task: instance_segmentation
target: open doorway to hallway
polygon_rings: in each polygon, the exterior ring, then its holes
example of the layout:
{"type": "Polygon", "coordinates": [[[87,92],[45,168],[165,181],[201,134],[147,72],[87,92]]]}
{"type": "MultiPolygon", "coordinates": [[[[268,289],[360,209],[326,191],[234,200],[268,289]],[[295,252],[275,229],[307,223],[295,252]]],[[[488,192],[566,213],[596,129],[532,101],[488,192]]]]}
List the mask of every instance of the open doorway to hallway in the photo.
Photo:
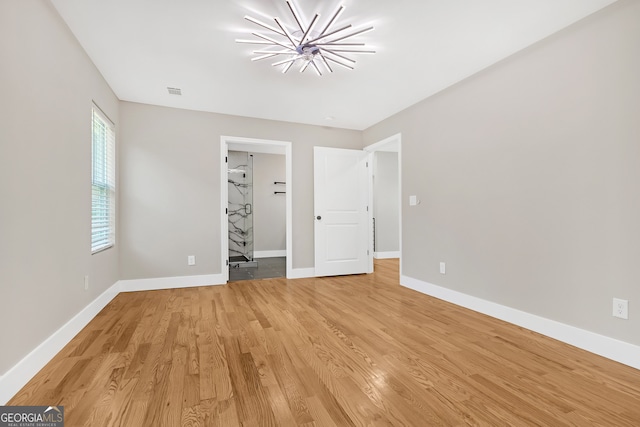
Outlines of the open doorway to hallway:
{"type": "Polygon", "coordinates": [[[370,153],[371,171],[370,183],[371,191],[370,202],[371,208],[371,235],[374,258],[379,259],[399,258],[401,263],[402,234],[401,207],[402,192],[401,177],[401,135],[397,134],[364,148],[370,153]]]}

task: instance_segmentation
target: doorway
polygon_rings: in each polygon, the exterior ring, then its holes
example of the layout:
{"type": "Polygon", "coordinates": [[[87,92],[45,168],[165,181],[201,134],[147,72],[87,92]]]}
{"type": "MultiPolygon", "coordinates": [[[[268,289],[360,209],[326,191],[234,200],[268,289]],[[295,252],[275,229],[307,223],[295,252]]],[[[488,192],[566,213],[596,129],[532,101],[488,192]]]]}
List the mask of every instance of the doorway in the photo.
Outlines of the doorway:
{"type": "Polygon", "coordinates": [[[401,135],[398,134],[360,150],[319,147],[314,147],[314,210],[315,276],[347,275],[374,272],[374,258],[396,258],[401,259],[401,135]],[[379,169],[374,173],[376,165],[379,169]]]}
{"type": "MultiPolygon", "coordinates": [[[[221,263],[226,282],[230,281],[230,271],[228,267],[234,267],[234,276],[243,276],[247,279],[272,276],[277,272],[283,272],[288,278],[291,274],[293,262],[291,250],[293,238],[292,229],[292,181],[291,142],[226,136],[222,136],[220,157],[221,183],[220,191],[222,212],[221,229],[221,263]],[[269,184],[274,197],[279,198],[280,202],[284,201],[285,229],[285,249],[280,251],[256,251],[256,235],[254,209],[254,202],[257,196],[256,191],[258,184],[265,184],[264,180],[255,181],[256,166],[255,157],[261,154],[276,154],[284,157],[284,178],[273,179],[269,184]],[[252,162],[251,179],[251,202],[244,199],[232,206],[228,205],[236,195],[230,196],[231,191],[237,191],[230,182],[232,175],[246,174],[246,170],[232,166],[229,162],[234,152],[247,153],[246,165],[252,162]],[[243,239],[238,239],[241,246],[234,249],[240,249],[239,254],[231,250],[229,239],[230,232],[237,232],[243,239]],[[244,263],[234,264],[230,256],[242,255],[244,263]],[[254,268],[250,278],[248,274],[236,274],[238,270],[248,270],[254,268]],[[238,229],[232,224],[232,220],[238,222],[238,229]],[[250,228],[251,241],[242,240],[249,237],[250,228]],[[230,172],[234,168],[242,171],[230,172]],[[245,249],[251,245],[250,253],[245,249]],[[246,228],[244,232],[239,231],[242,227],[246,228]],[[251,216],[250,223],[246,218],[251,216]]],[[[245,180],[241,185],[249,188],[249,182],[245,180]]]]}
{"type": "Polygon", "coordinates": [[[399,258],[400,262],[400,273],[402,266],[402,210],[401,135],[400,133],[363,148],[370,153],[369,159],[373,166],[370,170],[370,206],[372,206],[370,218],[370,226],[373,251],[375,259],[399,258]]]}

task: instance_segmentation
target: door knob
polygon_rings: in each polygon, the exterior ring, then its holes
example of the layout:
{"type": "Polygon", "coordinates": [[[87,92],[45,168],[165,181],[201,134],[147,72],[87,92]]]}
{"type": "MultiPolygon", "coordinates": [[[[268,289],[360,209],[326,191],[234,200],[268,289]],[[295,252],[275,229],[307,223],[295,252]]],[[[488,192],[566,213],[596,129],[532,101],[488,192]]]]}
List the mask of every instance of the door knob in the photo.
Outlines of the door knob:
{"type": "Polygon", "coordinates": [[[321,220],[321,216],[317,216],[316,218],[317,220],[321,220]]]}

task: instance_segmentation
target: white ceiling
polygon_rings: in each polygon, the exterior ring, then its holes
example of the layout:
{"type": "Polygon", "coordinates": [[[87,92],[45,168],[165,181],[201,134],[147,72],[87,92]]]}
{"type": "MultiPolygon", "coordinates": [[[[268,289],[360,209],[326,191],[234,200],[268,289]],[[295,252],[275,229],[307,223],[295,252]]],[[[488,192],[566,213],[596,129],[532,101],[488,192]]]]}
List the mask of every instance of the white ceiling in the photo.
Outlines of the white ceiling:
{"type": "Polygon", "coordinates": [[[615,1],[607,0],[333,0],[324,1],[295,0],[296,7],[306,20],[318,12],[327,22],[339,3],[346,7],[335,26],[353,24],[357,28],[372,24],[376,30],[353,38],[378,52],[374,55],[354,55],[356,70],[333,66],[334,73],[317,76],[310,66],[302,75],[295,66],[285,75],[272,65],[273,59],[251,62],[252,51],[263,47],[236,43],[237,38],[253,38],[250,33],[261,28],[243,19],[246,14],[274,24],[272,17],[280,17],[286,23],[292,22],[285,0],[51,0],[54,5],[119,98],[127,101],[260,118],[362,130],[526,47],[615,1]],[[168,95],[166,86],[182,88],[182,96],[168,95]]]}

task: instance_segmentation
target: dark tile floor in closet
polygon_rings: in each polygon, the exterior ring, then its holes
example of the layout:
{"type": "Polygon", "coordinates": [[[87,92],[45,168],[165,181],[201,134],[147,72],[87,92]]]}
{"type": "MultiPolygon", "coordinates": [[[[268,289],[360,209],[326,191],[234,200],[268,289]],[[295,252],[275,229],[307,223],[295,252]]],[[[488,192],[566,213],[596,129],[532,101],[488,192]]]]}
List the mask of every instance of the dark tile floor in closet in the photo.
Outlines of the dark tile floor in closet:
{"type": "Polygon", "coordinates": [[[249,267],[245,268],[241,267],[230,267],[229,274],[229,281],[235,281],[261,279],[281,277],[286,277],[286,257],[275,257],[271,258],[263,258],[257,259],[258,265],[257,267],[249,267]]]}

